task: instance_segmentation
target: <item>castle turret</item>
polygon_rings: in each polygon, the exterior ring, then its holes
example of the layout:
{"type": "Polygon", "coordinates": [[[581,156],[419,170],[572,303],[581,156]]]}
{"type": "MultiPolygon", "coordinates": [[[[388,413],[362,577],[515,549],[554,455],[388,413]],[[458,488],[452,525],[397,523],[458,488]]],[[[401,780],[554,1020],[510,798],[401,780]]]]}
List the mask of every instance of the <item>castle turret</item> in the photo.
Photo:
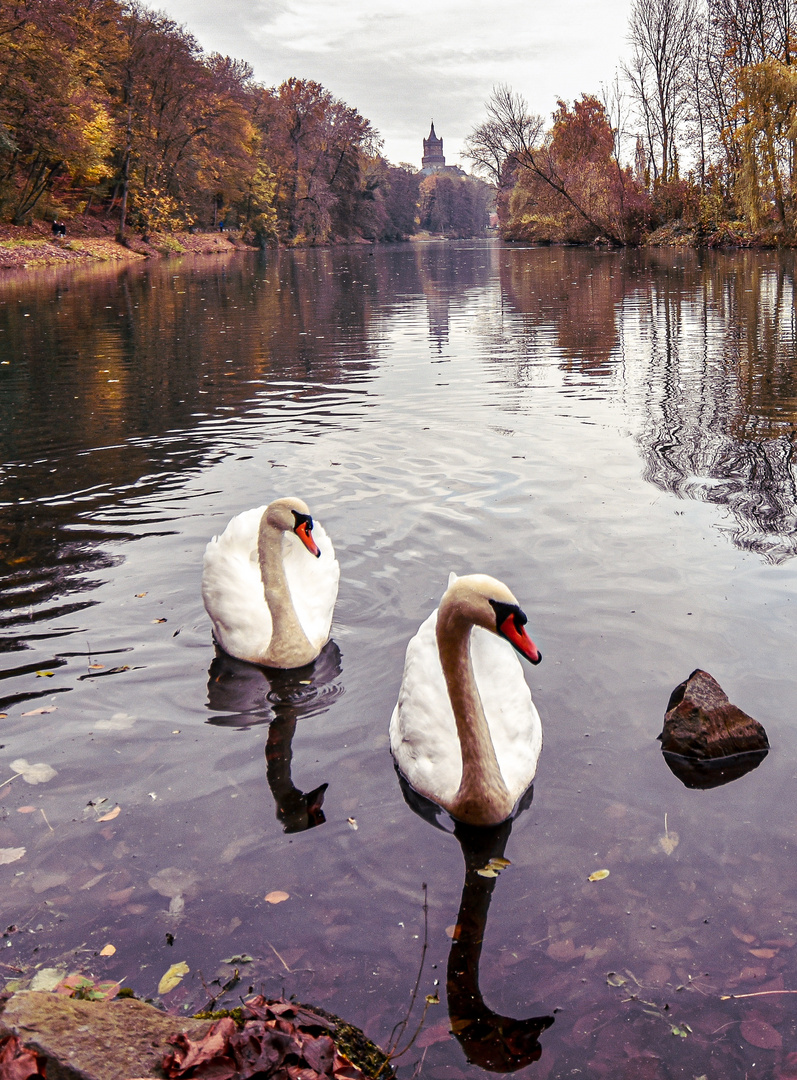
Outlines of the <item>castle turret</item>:
{"type": "Polygon", "coordinates": [[[445,168],[445,158],[443,154],[443,139],[436,137],[433,120],[432,122],[429,137],[423,140],[423,146],[422,171],[428,173],[445,168]]]}

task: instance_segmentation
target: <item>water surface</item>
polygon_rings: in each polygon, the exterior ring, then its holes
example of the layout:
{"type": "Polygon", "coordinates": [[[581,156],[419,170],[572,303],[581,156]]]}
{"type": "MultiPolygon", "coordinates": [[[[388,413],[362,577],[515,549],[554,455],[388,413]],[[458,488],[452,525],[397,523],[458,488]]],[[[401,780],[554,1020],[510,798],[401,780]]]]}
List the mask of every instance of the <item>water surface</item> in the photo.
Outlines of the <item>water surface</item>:
{"type": "Polygon", "coordinates": [[[607,253],[464,242],[297,252],[61,273],[0,281],[0,781],[21,774],[0,789],[0,850],[25,853],[0,867],[1,974],[14,986],[44,965],[121,981],[152,999],[168,966],[185,960],[191,971],[163,1004],[193,1012],[239,973],[224,1002],[253,989],[325,1005],[383,1043],[406,1013],[422,956],[426,894],[428,946],[419,995],[440,993],[400,1069],[443,1080],[508,1070],[530,1077],[716,1078],[797,1076],[794,998],[776,991],[797,990],[797,910],[795,674],[795,293],[792,257],[773,254],[607,253]],[[449,571],[492,573],[517,594],[545,661],[525,670],[546,734],[532,801],[510,826],[486,839],[436,830],[404,801],[386,743],[407,641],[443,593],[449,571]],[[331,644],[313,670],[275,676],[216,655],[198,590],[203,546],[236,513],[286,493],[302,495],[334,540],[343,573],[331,644]],[[656,741],[671,690],[698,666],[712,673],[735,703],[765,725],[773,749],[757,770],[713,790],[688,789],[666,766],[656,741]],[[493,852],[512,863],[494,880],[476,874],[493,852]],[[37,785],[21,761],[52,766],[58,775],[37,785]]]}

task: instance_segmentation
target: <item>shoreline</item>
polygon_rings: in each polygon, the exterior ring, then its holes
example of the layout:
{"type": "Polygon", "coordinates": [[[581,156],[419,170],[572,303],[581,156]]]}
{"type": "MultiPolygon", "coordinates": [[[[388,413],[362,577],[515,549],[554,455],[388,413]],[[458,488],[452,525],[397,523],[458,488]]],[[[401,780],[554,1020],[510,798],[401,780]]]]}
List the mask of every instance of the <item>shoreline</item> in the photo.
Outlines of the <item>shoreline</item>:
{"type": "Polygon", "coordinates": [[[125,245],[117,242],[113,228],[93,220],[76,219],[67,223],[67,236],[54,237],[47,222],[36,222],[27,226],[0,225],[0,280],[9,272],[55,267],[136,262],[157,258],[167,258],[188,255],[212,255],[244,250],[256,250],[233,234],[214,232],[179,232],[167,234],[153,234],[147,243],[132,234],[125,245]]]}

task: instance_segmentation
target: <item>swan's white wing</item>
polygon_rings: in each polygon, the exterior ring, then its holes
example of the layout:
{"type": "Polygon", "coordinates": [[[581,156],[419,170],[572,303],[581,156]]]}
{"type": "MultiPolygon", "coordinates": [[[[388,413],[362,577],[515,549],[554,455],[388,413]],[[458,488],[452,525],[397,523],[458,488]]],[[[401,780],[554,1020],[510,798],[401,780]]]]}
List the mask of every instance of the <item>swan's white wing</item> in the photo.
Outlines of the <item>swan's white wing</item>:
{"type": "Polygon", "coordinates": [[[435,632],[437,613],[436,609],[420,627],[408,645],[399,697],[390,722],[390,746],[400,771],[415,790],[437,802],[450,801],[459,789],[462,772],[461,750],[454,717],[440,663],[435,632]]]}
{"type": "Polygon", "coordinates": [[[314,520],[312,534],[321,552],[320,558],[313,556],[293,532],[285,532],[283,540],[283,563],[293,605],[302,628],[309,641],[320,650],[329,638],[334,606],[337,596],[340,571],[331,540],[321,525],[314,520]]]}
{"type": "Polygon", "coordinates": [[[476,682],[501,772],[511,796],[516,801],[528,787],[533,779],[542,745],[542,731],[541,722],[524,676],[522,664],[513,647],[505,640],[481,627],[474,627],[471,633],[471,657],[476,682]]]}
{"type": "Polygon", "coordinates": [[[266,652],[272,636],[271,614],[265,600],[257,549],[259,524],[266,507],[260,507],[245,512],[233,518],[221,535],[213,538],[207,545],[204,557],[202,584],[202,594],[205,607],[213,623],[215,639],[224,650],[235,657],[257,663],[266,652]]]}

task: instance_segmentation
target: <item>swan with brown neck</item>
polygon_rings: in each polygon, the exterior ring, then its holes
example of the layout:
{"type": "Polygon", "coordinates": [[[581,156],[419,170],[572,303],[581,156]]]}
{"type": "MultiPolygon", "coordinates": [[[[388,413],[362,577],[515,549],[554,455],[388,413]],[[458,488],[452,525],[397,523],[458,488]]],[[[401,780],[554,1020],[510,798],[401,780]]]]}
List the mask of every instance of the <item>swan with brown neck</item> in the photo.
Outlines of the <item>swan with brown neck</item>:
{"type": "Polygon", "coordinates": [[[262,666],[284,669],[302,667],[316,659],[329,638],[332,616],[338,587],[339,569],[332,544],[324,529],[312,519],[307,505],[300,499],[290,496],[234,516],[223,533],[210,541],[205,551],[202,582],[203,602],[212,622],[216,643],[231,656],[262,666]]]}
{"type": "Polygon", "coordinates": [[[542,657],[525,630],[526,617],[510,590],[495,578],[478,574],[456,577],[453,573],[438,609],[429,616],[408,645],[401,687],[390,725],[390,747],[401,774],[417,792],[443,807],[456,819],[474,825],[496,825],[511,816],[516,804],[533,780],[542,744],[541,723],[515,651],[535,665],[542,657]]]}

